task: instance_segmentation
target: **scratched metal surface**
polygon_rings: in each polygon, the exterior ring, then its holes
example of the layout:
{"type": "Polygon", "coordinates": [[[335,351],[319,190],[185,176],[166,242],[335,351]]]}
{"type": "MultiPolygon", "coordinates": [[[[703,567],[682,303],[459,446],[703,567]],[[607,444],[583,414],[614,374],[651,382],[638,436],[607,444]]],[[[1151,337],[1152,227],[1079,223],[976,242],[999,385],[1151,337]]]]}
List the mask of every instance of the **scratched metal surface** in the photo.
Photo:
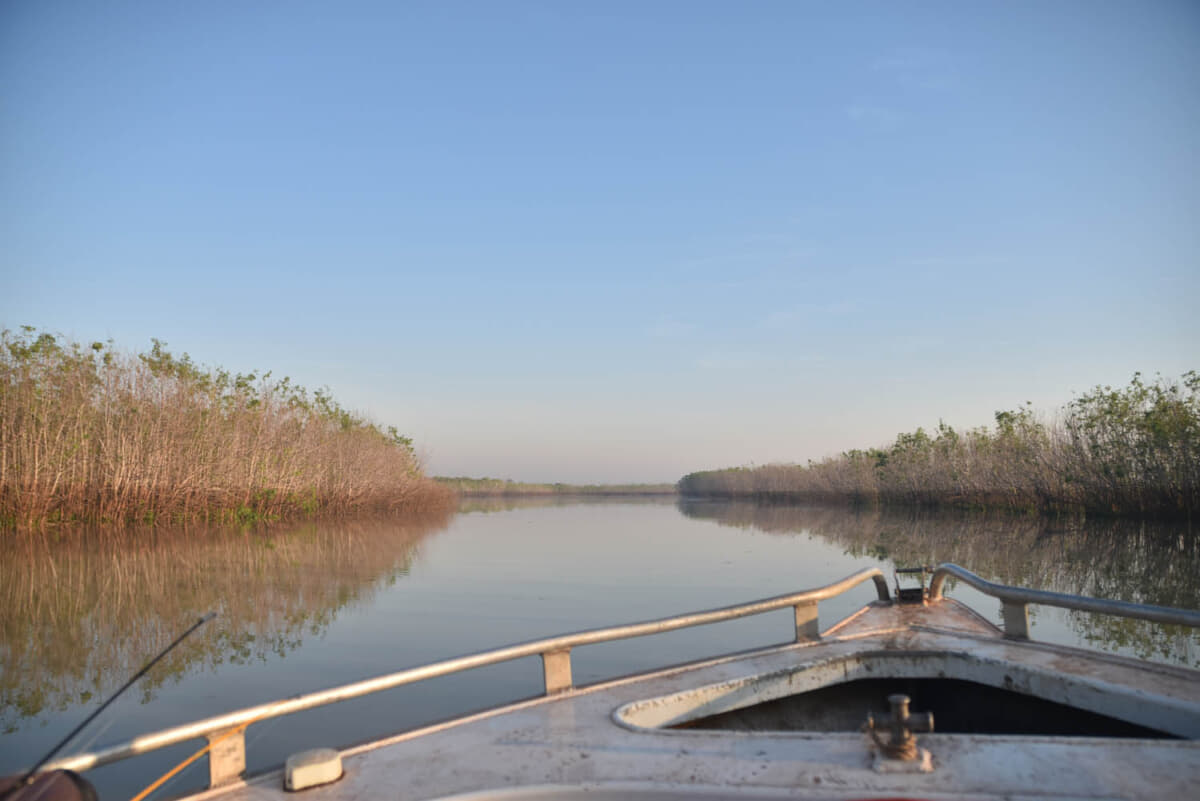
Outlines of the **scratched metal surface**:
{"type": "MultiPolygon", "coordinates": [[[[997,636],[985,621],[951,603],[927,610],[872,607],[833,630],[818,644],[779,647],[576,691],[437,726],[345,751],[346,776],[339,782],[304,792],[314,801],[378,798],[571,798],[586,790],[590,797],[638,797],[648,799],[752,797],[844,798],[879,795],[937,798],[1188,798],[1200,784],[1200,741],[931,734],[919,740],[934,756],[930,774],[882,773],[874,769],[875,752],[864,735],[660,729],[662,723],[779,694],[788,683],[801,692],[807,685],[854,677],[866,654],[874,654],[899,672],[946,671],[991,684],[1009,677],[1022,691],[1103,709],[1115,717],[1161,723],[1188,737],[1200,737],[1200,673],[1184,668],[1151,666],[1121,657],[1097,655],[1061,646],[1010,642],[997,636]]],[[[283,796],[277,773],[198,797],[235,801],[283,796]]]]}

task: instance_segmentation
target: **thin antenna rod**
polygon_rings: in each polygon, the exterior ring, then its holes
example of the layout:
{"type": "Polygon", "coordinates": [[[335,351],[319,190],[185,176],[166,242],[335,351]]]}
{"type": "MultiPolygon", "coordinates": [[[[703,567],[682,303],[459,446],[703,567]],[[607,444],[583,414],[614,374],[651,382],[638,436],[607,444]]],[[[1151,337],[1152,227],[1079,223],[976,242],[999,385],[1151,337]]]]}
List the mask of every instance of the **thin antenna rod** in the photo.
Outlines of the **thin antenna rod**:
{"type": "Polygon", "coordinates": [[[72,731],[37,763],[13,786],[13,790],[24,787],[41,767],[47,763],[87,726],[130,687],[149,671],[161,660],[196,630],[216,616],[216,612],[210,612],[200,618],[141,669],[107,700],[72,731]]]}

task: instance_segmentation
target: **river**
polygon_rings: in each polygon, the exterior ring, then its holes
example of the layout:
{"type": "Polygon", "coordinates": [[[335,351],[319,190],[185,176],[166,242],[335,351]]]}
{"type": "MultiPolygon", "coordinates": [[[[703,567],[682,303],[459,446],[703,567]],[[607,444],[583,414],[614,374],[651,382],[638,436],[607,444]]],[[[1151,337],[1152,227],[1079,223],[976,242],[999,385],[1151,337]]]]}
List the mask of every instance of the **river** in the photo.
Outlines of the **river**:
{"type": "MultiPolygon", "coordinates": [[[[0,557],[0,776],[33,763],[179,632],[208,610],[220,613],[80,735],[66,753],[97,748],[188,720],[525,639],[741,602],[827,583],[863,567],[957,562],[992,580],[1059,591],[1200,609],[1200,537],[1188,526],[1107,521],[1083,523],[1005,516],[882,514],[841,509],[651,498],[593,500],[466,501],[456,514],[403,523],[373,520],[234,529],[199,527],[113,533],[88,530],[8,538],[0,557]]],[[[536,657],[431,681],[253,726],[246,735],[250,771],[278,764],[291,752],[319,745],[345,745],[541,692],[541,665],[536,657]]],[[[621,643],[587,646],[572,653],[575,683],[583,684],[636,671],[788,640],[793,634],[789,609],[757,617],[621,643]]],[[[1035,607],[1033,638],[1086,646],[1182,665],[1200,665],[1200,634],[1169,627],[1035,607]]],[[[128,798],[196,748],[192,743],[88,773],[104,797],[128,798]]],[[[830,624],[874,597],[871,584],[820,605],[822,625],[830,624]]],[[[207,770],[202,759],[159,792],[161,798],[204,785],[207,770]]],[[[960,585],[949,592],[999,623],[999,603],[960,585]]]]}

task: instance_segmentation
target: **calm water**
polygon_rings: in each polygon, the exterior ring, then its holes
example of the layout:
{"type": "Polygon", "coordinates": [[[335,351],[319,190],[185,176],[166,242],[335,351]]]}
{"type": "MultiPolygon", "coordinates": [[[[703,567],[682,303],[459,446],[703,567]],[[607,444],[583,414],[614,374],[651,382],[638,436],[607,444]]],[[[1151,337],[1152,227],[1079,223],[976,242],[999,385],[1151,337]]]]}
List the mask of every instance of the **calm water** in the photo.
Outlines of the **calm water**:
{"type": "MultiPolygon", "coordinates": [[[[822,584],[866,566],[956,561],[993,580],[1056,590],[1200,609],[1200,536],[1181,526],[1103,523],[1083,526],[1005,517],[894,516],[807,507],[634,499],[584,503],[466,504],[458,515],[404,525],[375,521],[250,530],[135,531],[119,539],[87,533],[12,542],[0,554],[0,775],[31,764],[199,614],[215,609],[220,615],[87,729],[69,752],[88,750],[191,719],[524,639],[739,602],[822,584]]],[[[318,745],[344,745],[541,692],[540,662],[535,658],[428,682],[250,727],[246,740],[251,771],[279,763],[290,752],[318,745]]],[[[572,653],[577,683],[791,639],[790,609],[768,615],[635,641],[584,647],[572,653]]],[[[1200,664],[1200,636],[1168,627],[1041,609],[1034,611],[1034,636],[1192,666],[1200,664]]],[[[106,797],[129,797],[195,749],[192,743],[88,774],[106,797]]],[[[874,597],[870,583],[841,598],[820,605],[826,626],[874,597]]],[[[999,622],[999,603],[960,586],[950,593],[999,622]]],[[[159,798],[205,783],[203,759],[168,785],[159,798]]]]}

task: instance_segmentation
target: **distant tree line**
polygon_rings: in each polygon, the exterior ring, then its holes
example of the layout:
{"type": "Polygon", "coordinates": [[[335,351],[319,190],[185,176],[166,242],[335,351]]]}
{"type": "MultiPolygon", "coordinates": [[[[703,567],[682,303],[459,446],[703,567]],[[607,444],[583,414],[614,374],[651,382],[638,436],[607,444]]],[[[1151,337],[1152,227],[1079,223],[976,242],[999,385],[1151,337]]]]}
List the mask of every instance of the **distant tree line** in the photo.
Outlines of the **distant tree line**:
{"type": "Polygon", "coordinates": [[[150,350],[134,356],[117,350],[110,341],[81,344],[25,326],[17,332],[0,331],[0,528],[31,527],[64,521],[141,522],[200,520],[245,522],[283,517],[375,511],[414,511],[449,505],[453,494],[426,477],[407,437],[342,408],[325,389],[311,392],[268,373],[237,373],[197,365],[185,354],[177,358],[157,339],[150,350]]]}
{"type": "Polygon", "coordinates": [[[902,433],[889,446],[850,451],[816,462],[731,468],[691,473],[677,483],[683,495],[786,500],[848,501],[865,504],[999,508],[1036,512],[1071,512],[1134,517],[1192,519],[1200,517],[1200,374],[1191,370],[1179,380],[1146,381],[1137,373],[1127,387],[1099,386],[1075,399],[1050,420],[1040,419],[1029,406],[995,413],[995,426],[959,431],[941,422],[933,431],[902,433]]]}
{"type": "Polygon", "coordinates": [[[437,476],[435,480],[464,497],[518,496],[587,495],[675,495],[676,486],[668,483],[656,484],[590,484],[584,485],[560,483],[539,483],[519,482],[506,479],[437,476]]]}

